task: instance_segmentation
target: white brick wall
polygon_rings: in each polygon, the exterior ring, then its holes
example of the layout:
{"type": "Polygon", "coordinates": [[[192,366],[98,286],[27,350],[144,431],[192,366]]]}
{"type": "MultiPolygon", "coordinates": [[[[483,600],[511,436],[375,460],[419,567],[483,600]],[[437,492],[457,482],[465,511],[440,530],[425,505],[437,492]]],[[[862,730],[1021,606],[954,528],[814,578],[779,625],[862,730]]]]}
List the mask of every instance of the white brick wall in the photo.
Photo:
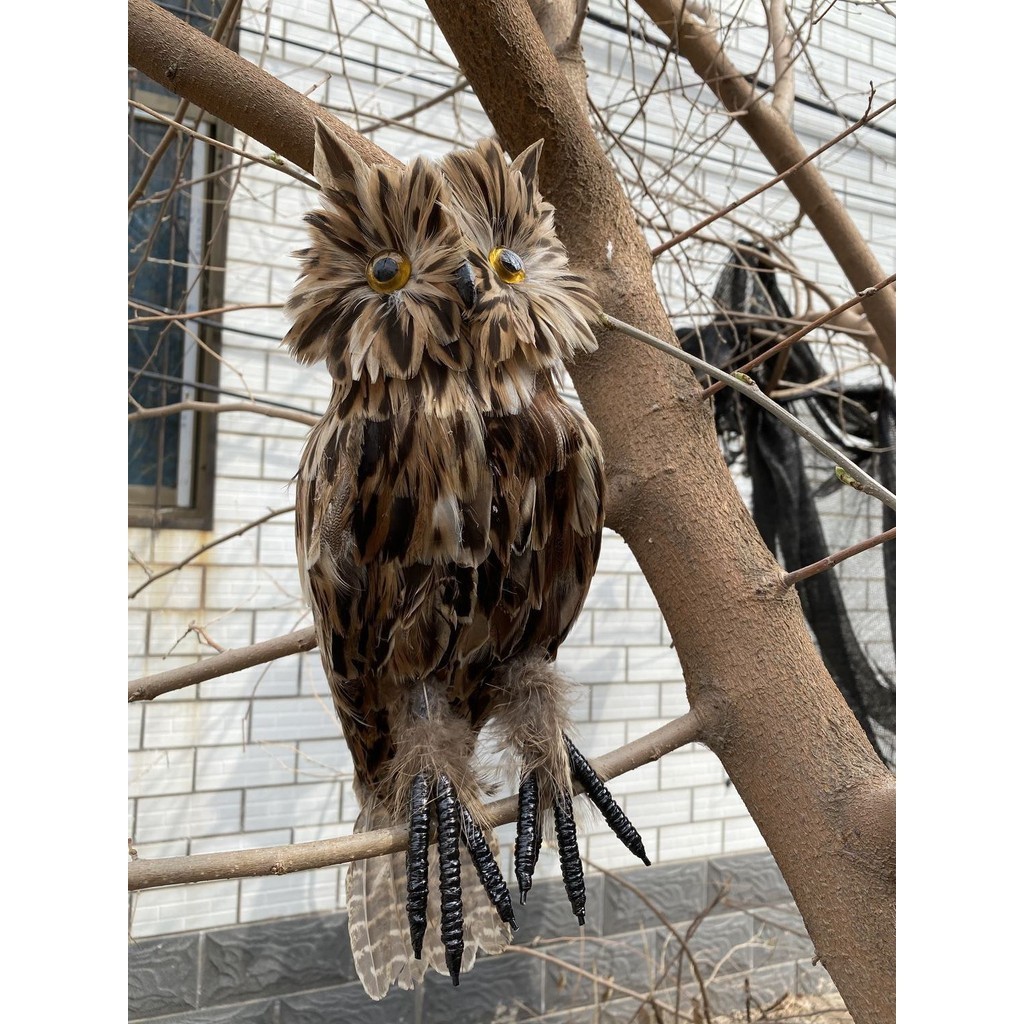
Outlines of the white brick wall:
{"type": "MultiPolygon", "coordinates": [[[[356,813],[350,763],[315,651],[129,707],[129,828],[142,856],[167,856],[309,841],[348,833],[356,813]]],[[[740,128],[716,112],[713,98],[688,67],[640,43],[588,21],[583,32],[591,95],[616,127],[633,118],[630,155],[656,184],[654,199],[643,204],[665,238],[756,186],[772,173],[740,128]],[[648,61],[631,74],[630,53],[648,61]]],[[[271,7],[246,0],[241,53],[363,129],[429,98],[456,81],[456,63],[422,7],[407,0],[387,0],[390,25],[361,7],[337,4],[337,33],[326,0],[279,0],[271,7]]],[[[222,647],[241,647],[309,624],[300,599],[289,513],[213,549],[129,602],[129,677],[158,672],[213,652],[189,626],[197,623],[222,647]]],[[[561,667],[580,684],[575,708],[580,745],[594,757],[657,728],[688,709],[680,669],[655,600],[626,544],[609,532],[585,609],[559,656],[561,667]]],[[[712,752],[688,747],[612,783],[653,857],[662,861],[759,848],[764,843],[712,752]]],[[[219,418],[215,518],[212,532],[130,530],[129,547],[156,570],[183,559],[203,544],[293,501],[291,481],[308,428],[285,420],[232,412],[219,418]]],[[[305,243],[301,214],[317,204],[315,194],[271,168],[255,165],[242,170],[231,203],[225,303],[282,303],[297,275],[292,251],[305,243]]],[[[225,881],[139,892],[131,903],[132,934],[144,936],[334,908],[344,903],[344,867],[278,878],[225,881]]],[[[864,111],[869,81],[878,89],[877,106],[894,94],[894,22],[875,7],[834,4],[811,31],[815,70],[837,106],[854,119],[864,111]]],[[[287,326],[280,309],[251,309],[226,315],[221,386],[311,411],[323,408],[329,389],[325,372],[295,365],[278,343],[287,326]]],[[[895,138],[882,132],[862,131],[853,144],[835,147],[821,163],[888,273],[895,259],[895,138]]],[[[796,211],[788,191],[778,185],[732,219],[719,221],[681,251],[658,265],[667,304],[679,323],[702,316],[725,254],[713,239],[743,238],[745,223],[770,231],[796,211]]],[[[421,152],[436,156],[489,132],[473,94],[465,92],[411,121],[423,136],[402,125],[379,127],[371,137],[402,159],[421,152]]],[[[812,229],[803,223],[785,243],[804,274],[844,298],[849,291],[843,275],[812,229]]],[[[763,5],[745,1],[724,5],[738,17],[728,50],[742,71],[755,71],[764,49],[763,5]]],[[[625,866],[634,860],[593,816],[581,816],[582,853],[605,868],[625,866]]],[[[797,104],[794,125],[809,150],[839,132],[847,122],[806,104],[797,104]]],[[[862,580],[861,614],[885,610],[878,563],[867,561],[847,564],[862,580]]],[[[658,34],[623,3],[593,2],[591,11],[658,34]]],[[[797,93],[808,101],[829,102],[802,62],[797,93]]],[[[499,829],[508,875],[513,827],[499,829]]],[[[546,851],[538,874],[557,874],[557,858],[546,851]]],[[[610,153],[630,181],[632,164],[614,147],[610,153]]],[[[143,570],[129,560],[130,589],[144,580],[143,570]]],[[[812,6],[805,0],[793,8],[800,21],[812,6]]]]}

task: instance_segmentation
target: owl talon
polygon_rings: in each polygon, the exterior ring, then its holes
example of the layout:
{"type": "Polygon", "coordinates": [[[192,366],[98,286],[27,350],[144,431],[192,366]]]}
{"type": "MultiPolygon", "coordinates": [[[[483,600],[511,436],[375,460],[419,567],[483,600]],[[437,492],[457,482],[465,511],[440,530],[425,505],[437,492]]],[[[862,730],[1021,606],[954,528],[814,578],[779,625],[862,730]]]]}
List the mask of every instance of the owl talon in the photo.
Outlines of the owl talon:
{"type": "Polygon", "coordinates": [[[585,914],[586,892],[582,865],[578,847],[577,833],[572,808],[572,794],[562,792],[556,800],[553,808],[561,871],[564,885],[572,910],[581,926],[585,924],[585,914]]]}
{"type": "Polygon", "coordinates": [[[406,908],[410,929],[410,938],[416,959],[422,959],[422,946],[426,928],[428,891],[429,788],[425,774],[421,772],[414,777],[410,792],[409,844],[406,861],[407,875],[407,899],[406,908]]]}
{"type": "Polygon", "coordinates": [[[501,920],[509,925],[513,931],[517,929],[509,890],[482,831],[466,810],[462,808],[462,823],[463,837],[481,883],[501,920]]]}
{"type": "Polygon", "coordinates": [[[639,834],[587,760],[566,735],[564,738],[573,774],[580,783],[584,791],[601,812],[606,822],[627,849],[650,867],[651,862],[646,854],[642,839],[639,834]]]}
{"type": "Polygon", "coordinates": [[[533,875],[540,849],[540,824],[538,814],[538,805],[539,797],[536,773],[531,772],[525,775],[521,783],[519,794],[516,837],[514,857],[515,869],[520,895],[520,904],[525,905],[528,892],[532,886],[533,875]]]}
{"type": "Polygon", "coordinates": [[[436,817],[440,887],[441,935],[446,964],[454,986],[458,986],[464,949],[464,922],[459,845],[460,836],[464,840],[482,886],[501,920],[513,929],[517,929],[508,888],[482,830],[459,802],[450,779],[439,773],[432,790],[423,771],[414,776],[410,791],[409,846],[407,854],[407,913],[413,950],[416,959],[421,959],[427,920],[428,886],[428,846],[431,805],[436,817]]]}
{"type": "Polygon", "coordinates": [[[458,985],[464,947],[463,932],[463,912],[459,844],[461,809],[450,780],[445,774],[439,774],[435,785],[438,838],[438,850],[441,904],[441,934],[445,952],[445,958],[454,987],[458,985]]]}

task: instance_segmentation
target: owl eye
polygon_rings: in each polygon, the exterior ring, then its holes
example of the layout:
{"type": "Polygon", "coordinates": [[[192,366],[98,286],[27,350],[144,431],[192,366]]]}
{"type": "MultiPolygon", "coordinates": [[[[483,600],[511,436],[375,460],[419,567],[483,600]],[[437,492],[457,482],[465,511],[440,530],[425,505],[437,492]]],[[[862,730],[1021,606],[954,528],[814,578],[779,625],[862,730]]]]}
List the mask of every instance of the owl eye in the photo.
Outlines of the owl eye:
{"type": "Polygon", "coordinates": [[[489,261],[501,280],[510,284],[522,282],[526,277],[523,261],[519,255],[510,249],[500,247],[492,249],[489,255],[489,261]]]}
{"type": "Polygon", "coordinates": [[[406,284],[410,276],[411,266],[408,260],[398,252],[381,252],[371,258],[366,267],[366,275],[367,281],[372,289],[379,293],[386,294],[396,291],[406,284]]]}

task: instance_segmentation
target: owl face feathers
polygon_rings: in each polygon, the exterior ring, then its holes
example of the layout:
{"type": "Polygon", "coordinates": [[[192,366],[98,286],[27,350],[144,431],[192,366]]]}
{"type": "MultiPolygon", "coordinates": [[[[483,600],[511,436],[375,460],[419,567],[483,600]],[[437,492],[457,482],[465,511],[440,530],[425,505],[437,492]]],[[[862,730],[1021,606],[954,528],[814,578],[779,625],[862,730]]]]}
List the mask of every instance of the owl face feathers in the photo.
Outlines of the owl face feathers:
{"type": "Polygon", "coordinates": [[[420,157],[407,168],[371,167],[317,121],[314,170],[323,192],[323,208],[307,215],[312,245],[297,254],[302,261],[301,276],[285,308],[295,320],[284,341],[299,361],[312,364],[325,359],[332,376],[340,382],[387,377],[407,380],[417,375],[425,357],[447,368],[466,368],[469,354],[460,338],[467,301],[476,297],[467,287],[466,256],[459,225],[451,212],[451,194],[439,171],[420,157]]]}
{"type": "Polygon", "coordinates": [[[589,323],[595,320],[600,307],[586,280],[569,271],[567,254],[554,229],[554,207],[540,196],[537,180],[543,139],[536,142],[509,164],[497,142],[484,139],[473,148],[448,154],[439,164],[450,184],[473,267],[479,276],[479,296],[470,320],[474,349],[486,365],[498,365],[517,357],[533,370],[555,367],[597,347],[589,323]]]}
{"type": "Polygon", "coordinates": [[[485,406],[504,413],[517,412],[532,397],[538,372],[556,370],[577,354],[597,348],[589,323],[595,321],[599,306],[586,280],[570,271],[566,253],[554,230],[554,209],[538,192],[540,140],[509,163],[498,143],[488,140],[448,155],[435,165],[420,157],[405,167],[370,166],[317,120],[313,171],[323,191],[322,208],[307,215],[312,245],[298,253],[302,272],[285,309],[294,321],[284,341],[304,364],[324,360],[337,384],[370,407],[383,400],[393,406],[422,395],[444,406],[451,386],[472,387],[485,406]]]}

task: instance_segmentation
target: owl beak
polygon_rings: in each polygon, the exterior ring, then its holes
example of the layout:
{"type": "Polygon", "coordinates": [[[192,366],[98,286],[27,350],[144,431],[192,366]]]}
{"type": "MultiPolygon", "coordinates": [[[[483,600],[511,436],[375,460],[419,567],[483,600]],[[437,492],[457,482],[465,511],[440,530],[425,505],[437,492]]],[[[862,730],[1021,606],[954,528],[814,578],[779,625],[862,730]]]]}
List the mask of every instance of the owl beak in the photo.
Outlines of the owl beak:
{"type": "Polygon", "coordinates": [[[464,306],[464,311],[469,311],[474,307],[477,300],[477,290],[472,270],[468,261],[465,261],[455,273],[455,285],[464,306]]]}

